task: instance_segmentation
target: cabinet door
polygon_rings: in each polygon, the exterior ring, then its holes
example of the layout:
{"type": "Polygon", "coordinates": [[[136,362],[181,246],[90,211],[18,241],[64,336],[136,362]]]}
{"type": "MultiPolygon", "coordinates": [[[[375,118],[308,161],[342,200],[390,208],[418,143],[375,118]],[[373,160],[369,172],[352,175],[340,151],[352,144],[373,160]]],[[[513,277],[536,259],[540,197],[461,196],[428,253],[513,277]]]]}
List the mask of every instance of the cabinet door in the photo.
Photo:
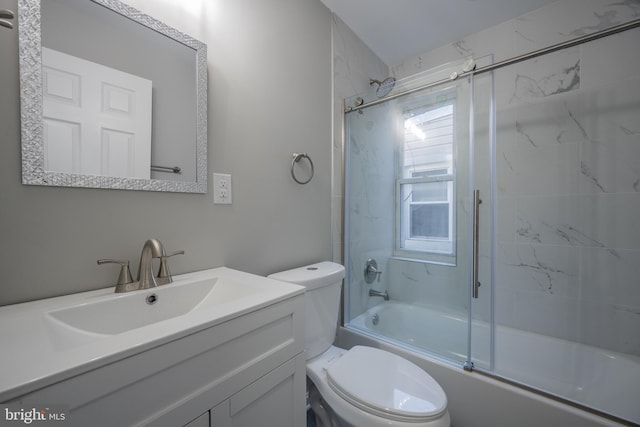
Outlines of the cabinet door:
{"type": "Polygon", "coordinates": [[[184,426],[185,427],[210,427],[210,422],[209,411],[207,411],[197,418],[193,420],[184,426]]]}
{"type": "Polygon", "coordinates": [[[241,390],[226,401],[211,410],[211,425],[217,427],[252,427],[256,426],[275,427],[297,427],[305,425],[305,361],[304,354],[300,354],[267,374],[255,382],[241,390]]]}

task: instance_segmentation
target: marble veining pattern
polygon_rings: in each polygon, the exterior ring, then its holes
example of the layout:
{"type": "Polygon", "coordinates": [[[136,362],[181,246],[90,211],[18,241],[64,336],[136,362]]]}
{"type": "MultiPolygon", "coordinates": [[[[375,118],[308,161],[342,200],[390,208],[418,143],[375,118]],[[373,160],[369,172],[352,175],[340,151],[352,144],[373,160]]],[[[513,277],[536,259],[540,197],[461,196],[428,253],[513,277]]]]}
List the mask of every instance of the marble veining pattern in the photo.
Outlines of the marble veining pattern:
{"type": "Polygon", "coordinates": [[[595,185],[596,188],[602,192],[607,192],[605,188],[603,186],[598,180],[598,179],[588,165],[583,162],[581,162],[581,171],[584,176],[595,185]]]}
{"type": "Polygon", "coordinates": [[[585,35],[608,28],[617,24],[617,13],[614,11],[606,11],[601,14],[594,12],[593,14],[597,21],[596,25],[590,25],[578,28],[566,33],[559,32],[563,35],[571,38],[585,35]]]}
{"type": "Polygon", "coordinates": [[[610,2],[605,4],[606,7],[615,8],[619,10],[605,10],[600,13],[594,10],[593,15],[596,19],[597,23],[593,25],[588,25],[574,29],[568,33],[562,34],[572,37],[576,37],[581,36],[605,29],[621,23],[621,15],[624,16],[636,17],[640,16],[640,1],[636,0],[623,0],[625,1],[610,2]]]}
{"type": "Polygon", "coordinates": [[[531,223],[525,219],[521,217],[517,217],[517,220],[521,222],[520,227],[516,228],[516,234],[530,241],[538,243],[542,243],[540,233],[534,231],[531,223]]]}
{"type": "Polygon", "coordinates": [[[589,236],[585,233],[577,229],[573,226],[569,224],[562,224],[557,226],[541,222],[542,225],[552,230],[555,234],[568,243],[573,246],[587,246],[601,248],[606,250],[612,255],[619,258],[619,255],[615,249],[608,248],[601,242],[589,236]]]}
{"type": "Polygon", "coordinates": [[[554,287],[557,285],[559,278],[563,276],[563,280],[567,281],[569,279],[576,277],[576,273],[570,273],[563,268],[556,265],[552,265],[553,260],[549,261],[543,261],[537,252],[545,249],[540,246],[531,246],[531,252],[525,257],[520,251],[516,251],[517,263],[509,263],[510,266],[523,271],[533,282],[537,284],[540,290],[545,293],[554,294],[554,287]]]}
{"type": "MultiPolygon", "coordinates": [[[[527,133],[526,129],[521,121],[516,120],[515,122],[515,126],[516,132],[526,139],[526,141],[530,143],[532,146],[537,148],[538,146],[531,136],[527,133]]],[[[503,155],[504,159],[508,161],[505,153],[503,153],[503,155]]],[[[513,166],[509,164],[509,168],[513,170],[513,166]]]]}
{"type": "Polygon", "coordinates": [[[520,73],[516,75],[515,82],[515,89],[512,96],[512,100],[549,96],[573,90],[579,89],[580,85],[580,62],[578,61],[573,65],[563,69],[556,73],[537,79],[520,73]]]}
{"type": "MultiPolygon", "coordinates": [[[[575,124],[579,130],[585,140],[588,140],[594,142],[596,142],[590,139],[584,127],[578,120],[572,112],[567,108],[567,113],[568,115],[575,124]]],[[[563,133],[561,133],[558,138],[558,142],[562,142],[562,137],[563,133]]]]}

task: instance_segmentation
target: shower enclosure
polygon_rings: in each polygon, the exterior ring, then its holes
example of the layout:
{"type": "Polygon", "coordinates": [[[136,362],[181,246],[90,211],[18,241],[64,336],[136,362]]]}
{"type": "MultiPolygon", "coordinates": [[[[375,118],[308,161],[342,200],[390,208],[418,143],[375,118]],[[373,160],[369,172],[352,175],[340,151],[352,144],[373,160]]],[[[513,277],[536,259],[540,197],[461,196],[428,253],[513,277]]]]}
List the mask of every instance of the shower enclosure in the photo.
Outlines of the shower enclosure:
{"type": "Polygon", "coordinates": [[[604,34],[494,65],[490,57],[444,65],[407,80],[399,80],[389,95],[379,99],[374,92],[345,100],[345,326],[467,369],[477,371],[616,419],[640,423],[640,263],[640,71],[625,64],[623,55],[610,53],[617,44],[640,40],[640,29],[633,27],[614,35],[604,34]],[[376,260],[378,274],[367,277],[368,260],[376,260]]]}

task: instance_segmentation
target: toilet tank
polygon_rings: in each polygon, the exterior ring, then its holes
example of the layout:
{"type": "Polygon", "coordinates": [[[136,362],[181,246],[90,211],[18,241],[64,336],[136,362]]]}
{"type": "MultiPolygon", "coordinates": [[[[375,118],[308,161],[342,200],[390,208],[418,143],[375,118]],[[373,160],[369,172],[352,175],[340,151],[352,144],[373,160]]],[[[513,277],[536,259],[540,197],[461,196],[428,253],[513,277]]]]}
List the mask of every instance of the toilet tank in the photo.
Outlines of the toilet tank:
{"type": "Polygon", "coordinates": [[[306,358],[310,359],[322,353],[333,344],[337,327],[340,302],[340,292],[345,269],[342,265],[327,261],[272,274],[269,278],[292,283],[305,287],[305,344],[306,358]]]}

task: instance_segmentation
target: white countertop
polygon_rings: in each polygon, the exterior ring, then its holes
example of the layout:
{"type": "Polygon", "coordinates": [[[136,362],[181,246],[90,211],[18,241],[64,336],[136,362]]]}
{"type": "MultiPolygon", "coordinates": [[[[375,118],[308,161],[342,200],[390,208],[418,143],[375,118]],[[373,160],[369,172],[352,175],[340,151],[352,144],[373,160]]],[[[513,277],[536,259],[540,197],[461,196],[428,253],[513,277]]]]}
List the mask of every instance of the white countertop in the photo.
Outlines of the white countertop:
{"type": "Polygon", "coordinates": [[[303,287],[227,268],[221,267],[202,271],[174,276],[174,283],[157,287],[177,286],[207,279],[229,280],[234,282],[251,285],[253,291],[227,303],[193,309],[185,314],[117,334],[107,335],[98,334],[99,338],[89,342],[68,346],[55,339],[46,313],[64,308],[97,302],[137,292],[145,292],[153,290],[134,291],[126,294],[114,294],[114,287],[2,307],[0,308],[0,402],[6,402],[22,395],[123,358],[174,340],[193,332],[211,327],[230,319],[303,293],[303,287]]]}

